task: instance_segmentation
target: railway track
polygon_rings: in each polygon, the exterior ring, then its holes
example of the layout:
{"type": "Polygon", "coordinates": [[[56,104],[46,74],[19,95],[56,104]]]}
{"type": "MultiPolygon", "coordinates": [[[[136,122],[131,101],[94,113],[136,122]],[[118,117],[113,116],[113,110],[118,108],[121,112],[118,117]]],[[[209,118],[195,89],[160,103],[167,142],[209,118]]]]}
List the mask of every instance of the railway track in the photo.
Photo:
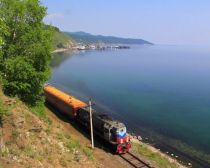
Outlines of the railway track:
{"type": "Polygon", "coordinates": [[[132,167],[137,168],[155,168],[153,167],[139,158],[133,154],[129,152],[128,152],[124,154],[119,155],[121,156],[120,157],[130,164],[132,167]]]}

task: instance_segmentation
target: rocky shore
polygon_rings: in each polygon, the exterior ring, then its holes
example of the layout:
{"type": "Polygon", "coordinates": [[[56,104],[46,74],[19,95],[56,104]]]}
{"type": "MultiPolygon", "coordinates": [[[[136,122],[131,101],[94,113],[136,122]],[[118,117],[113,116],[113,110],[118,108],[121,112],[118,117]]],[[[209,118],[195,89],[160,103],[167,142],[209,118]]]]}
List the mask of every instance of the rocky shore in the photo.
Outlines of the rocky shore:
{"type": "MultiPolygon", "coordinates": [[[[160,149],[158,149],[147,143],[143,142],[143,138],[140,136],[133,135],[129,135],[130,137],[131,142],[133,145],[133,149],[131,150],[133,150],[142,156],[142,155],[145,155],[140,152],[142,151],[139,152],[140,151],[136,148],[139,148],[141,150],[139,147],[144,148],[146,148],[141,151],[146,150],[147,148],[148,152],[152,152],[150,154],[152,155],[156,155],[160,157],[160,160],[166,160],[174,166],[178,168],[187,168],[187,166],[185,166],[181,164],[176,160],[176,156],[172,155],[172,157],[171,157],[168,155],[160,151],[160,149]]],[[[154,166],[159,167],[158,163],[153,161],[153,160],[148,159],[148,157],[146,157],[149,155],[147,152],[147,156],[144,156],[143,156],[147,161],[149,163],[152,165],[156,165],[154,166]]],[[[188,167],[189,167],[193,166],[191,165],[193,164],[189,163],[188,167]]]]}

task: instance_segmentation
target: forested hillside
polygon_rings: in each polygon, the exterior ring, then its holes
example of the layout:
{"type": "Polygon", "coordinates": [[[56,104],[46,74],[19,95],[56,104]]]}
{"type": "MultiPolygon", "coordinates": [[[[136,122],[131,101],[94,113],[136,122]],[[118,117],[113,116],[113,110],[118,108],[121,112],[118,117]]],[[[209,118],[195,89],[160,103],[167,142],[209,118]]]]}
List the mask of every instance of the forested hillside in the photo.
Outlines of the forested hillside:
{"type": "Polygon", "coordinates": [[[64,48],[69,48],[73,46],[75,42],[76,41],[72,39],[71,36],[66,35],[66,34],[59,30],[59,28],[55,27],[53,27],[51,26],[54,31],[53,30],[53,34],[52,43],[53,49],[64,48]]]}

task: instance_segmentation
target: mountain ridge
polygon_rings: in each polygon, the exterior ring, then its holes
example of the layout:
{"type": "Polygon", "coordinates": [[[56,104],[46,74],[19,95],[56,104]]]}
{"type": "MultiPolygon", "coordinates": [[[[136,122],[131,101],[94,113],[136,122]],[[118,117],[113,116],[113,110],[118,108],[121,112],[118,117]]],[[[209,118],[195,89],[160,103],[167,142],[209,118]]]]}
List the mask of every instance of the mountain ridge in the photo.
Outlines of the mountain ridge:
{"type": "Polygon", "coordinates": [[[105,43],[114,44],[120,43],[121,44],[140,44],[154,45],[154,44],[148,41],[142,39],[132,38],[126,38],[113,36],[97,35],[93,35],[93,34],[81,31],[77,31],[79,32],[63,32],[67,35],[71,37],[76,41],[80,43],[96,43],[101,42],[105,43]]]}

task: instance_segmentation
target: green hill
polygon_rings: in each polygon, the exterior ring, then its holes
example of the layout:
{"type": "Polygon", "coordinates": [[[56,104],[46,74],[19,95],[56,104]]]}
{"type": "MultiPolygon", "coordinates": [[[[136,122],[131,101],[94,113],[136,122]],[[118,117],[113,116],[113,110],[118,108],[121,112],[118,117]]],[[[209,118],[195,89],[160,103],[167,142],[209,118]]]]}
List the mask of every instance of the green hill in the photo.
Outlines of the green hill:
{"type": "Polygon", "coordinates": [[[69,32],[65,32],[68,36],[73,38],[76,42],[85,43],[96,43],[101,42],[109,44],[139,44],[143,44],[152,45],[153,43],[147,41],[142,39],[123,38],[111,36],[94,35],[88,33],[82,32],[73,32],[75,33],[69,32]]]}
{"type": "Polygon", "coordinates": [[[60,29],[56,27],[52,27],[54,31],[53,37],[52,42],[53,40],[53,49],[64,48],[71,48],[72,46],[75,42],[71,37],[72,36],[69,36],[59,30],[60,29]]]}

